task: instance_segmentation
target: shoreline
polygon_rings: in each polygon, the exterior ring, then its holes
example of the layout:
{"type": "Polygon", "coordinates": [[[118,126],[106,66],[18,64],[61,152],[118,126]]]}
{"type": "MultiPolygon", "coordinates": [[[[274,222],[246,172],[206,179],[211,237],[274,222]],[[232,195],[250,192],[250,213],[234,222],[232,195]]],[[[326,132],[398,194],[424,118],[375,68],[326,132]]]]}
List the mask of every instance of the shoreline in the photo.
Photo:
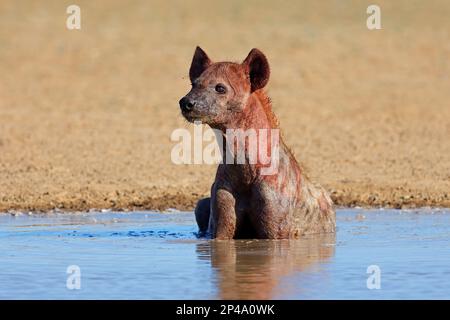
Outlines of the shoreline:
{"type": "MultiPolygon", "coordinates": [[[[33,204],[29,203],[23,205],[15,204],[10,206],[0,203],[0,213],[45,213],[56,212],[67,213],[80,212],[123,211],[127,212],[132,211],[149,211],[164,212],[172,210],[187,211],[193,211],[196,203],[202,196],[192,196],[180,193],[178,194],[167,194],[162,196],[149,198],[129,200],[124,198],[114,199],[115,205],[107,204],[109,200],[105,199],[94,201],[85,201],[81,199],[75,200],[73,198],[68,201],[62,201],[53,206],[54,202],[33,204]]],[[[359,197],[354,197],[350,194],[335,194],[331,194],[335,209],[346,208],[377,209],[409,209],[434,208],[445,209],[450,208],[450,199],[443,197],[428,197],[425,199],[408,195],[404,196],[387,198],[380,197],[374,200],[373,195],[365,198],[359,197]]]]}
{"type": "MultiPolygon", "coordinates": [[[[189,210],[189,209],[184,210],[175,208],[168,208],[163,210],[153,209],[131,208],[112,208],[106,209],[92,208],[85,210],[70,210],[53,208],[49,210],[38,210],[34,211],[24,210],[14,210],[0,211],[0,215],[10,215],[14,216],[29,215],[27,216],[36,215],[42,215],[61,214],[65,215],[80,214],[96,214],[119,213],[145,213],[168,214],[176,213],[193,214],[193,209],[189,210]]],[[[446,211],[450,210],[450,207],[431,206],[415,207],[404,207],[400,208],[388,207],[362,206],[354,206],[350,207],[342,206],[335,206],[334,210],[353,210],[372,211],[376,210],[381,211],[385,210],[396,211],[422,211],[426,210],[435,211],[446,211]]]]}

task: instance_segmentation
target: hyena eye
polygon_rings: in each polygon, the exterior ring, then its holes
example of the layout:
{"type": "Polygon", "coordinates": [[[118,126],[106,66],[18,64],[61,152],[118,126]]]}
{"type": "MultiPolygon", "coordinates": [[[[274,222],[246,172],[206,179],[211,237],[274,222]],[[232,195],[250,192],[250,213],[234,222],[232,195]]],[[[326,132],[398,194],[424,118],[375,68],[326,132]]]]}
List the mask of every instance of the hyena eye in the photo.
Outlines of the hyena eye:
{"type": "Polygon", "coordinates": [[[215,87],[215,91],[220,94],[225,94],[227,91],[226,87],[222,84],[217,84],[215,87]]]}

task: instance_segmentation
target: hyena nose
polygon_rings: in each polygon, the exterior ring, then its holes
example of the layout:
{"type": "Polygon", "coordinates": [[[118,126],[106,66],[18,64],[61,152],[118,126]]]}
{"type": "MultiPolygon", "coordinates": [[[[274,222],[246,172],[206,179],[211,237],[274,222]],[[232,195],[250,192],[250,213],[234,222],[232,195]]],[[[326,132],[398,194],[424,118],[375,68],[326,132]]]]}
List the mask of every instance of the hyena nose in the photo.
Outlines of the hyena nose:
{"type": "Polygon", "coordinates": [[[185,97],[183,97],[179,102],[180,107],[183,112],[188,112],[192,110],[194,108],[195,104],[195,103],[190,100],[189,98],[185,97]]]}

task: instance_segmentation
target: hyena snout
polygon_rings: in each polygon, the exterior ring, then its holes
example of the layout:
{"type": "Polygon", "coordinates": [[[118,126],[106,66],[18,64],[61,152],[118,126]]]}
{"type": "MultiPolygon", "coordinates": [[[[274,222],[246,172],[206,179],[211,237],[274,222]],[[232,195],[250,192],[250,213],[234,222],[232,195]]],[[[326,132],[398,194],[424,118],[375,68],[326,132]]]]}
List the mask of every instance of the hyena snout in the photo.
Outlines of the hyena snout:
{"type": "Polygon", "coordinates": [[[195,105],[195,101],[193,101],[189,98],[186,96],[182,98],[181,99],[179,102],[180,108],[183,113],[188,113],[190,112],[194,109],[195,105]]]}

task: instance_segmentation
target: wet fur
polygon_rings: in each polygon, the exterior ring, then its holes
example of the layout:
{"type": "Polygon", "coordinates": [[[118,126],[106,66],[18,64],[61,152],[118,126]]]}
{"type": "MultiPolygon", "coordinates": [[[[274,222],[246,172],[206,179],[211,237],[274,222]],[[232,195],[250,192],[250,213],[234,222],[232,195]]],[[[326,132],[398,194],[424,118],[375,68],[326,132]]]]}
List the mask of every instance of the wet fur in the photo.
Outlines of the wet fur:
{"type": "MultiPolygon", "coordinates": [[[[331,200],[327,192],[321,187],[310,182],[280,134],[279,165],[277,173],[273,175],[261,175],[262,164],[219,164],[215,180],[211,188],[211,197],[199,201],[195,210],[196,218],[201,234],[210,234],[212,238],[222,239],[245,238],[278,239],[295,238],[307,234],[335,232],[335,214],[331,200]]],[[[188,121],[200,120],[225,133],[227,128],[254,129],[279,129],[278,121],[273,112],[270,100],[263,89],[268,81],[270,70],[265,56],[257,49],[252,50],[242,64],[228,62],[212,63],[202,49],[197,48],[191,65],[190,74],[193,87],[186,97],[195,102],[196,107],[192,113],[184,115],[188,121]],[[225,97],[216,95],[211,88],[218,82],[226,83],[230,91],[225,97]]]]}

